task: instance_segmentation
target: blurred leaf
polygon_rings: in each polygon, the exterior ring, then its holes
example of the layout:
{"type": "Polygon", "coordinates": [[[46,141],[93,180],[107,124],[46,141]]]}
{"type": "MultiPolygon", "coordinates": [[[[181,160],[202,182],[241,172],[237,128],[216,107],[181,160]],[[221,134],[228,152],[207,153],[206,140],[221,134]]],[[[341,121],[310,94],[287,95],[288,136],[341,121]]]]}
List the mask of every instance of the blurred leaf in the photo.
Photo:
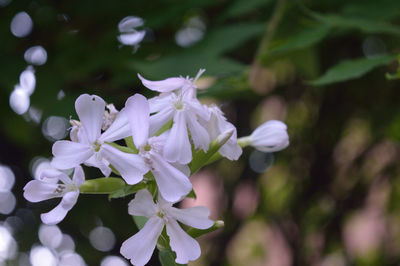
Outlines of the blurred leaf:
{"type": "Polygon", "coordinates": [[[388,73],[386,74],[386,78],[389,80],[393,80],[400,79],[400,55],[398,55],[398,68],[396,73],[392,74],[388,73]]]}
{"type": "Polygon", "coordinates": [[[147,184],[143,182],[140,182],[140,183],[130,186],[126,186],[114,192],[109,194],[109,199],[125,197],[126,196],[137,192],[138,191],[147,187],[147,184]]]}
{"type": "Polygon", "coordinates": [[[321,24],[313,28],[304,29],[300,31],[291,37],[275,45],[271,44],[271,48],[266,52],[266,55],[273,55],[282,53],[286,53],[291,51],[308,47],[313,45],[319,42],[328,35],[329,31],[332,28],[324,24],[321,24]]]}
{"type": "Polygon", "coordinates": [[[167,249],[161,249],[163,250],[159,250],[159,256],[158,256],[162,266],[172,266],[183,265],[187,265],[185,264],[177,264],[175,261],[175,256],[173,252],[171,250],[167,249]]]}
{"type": "Polygon", "coordinates": [[[223,14],[223,18],[227,18],[239,16],[256,10],[261,7],[269,4],[273,2],[272,0],[236,0],[228,7],[226,12],[223,14]]]}
{"type": "Polygon", "coordinates": [[[132,216],[134,221],[136,225],[139,230],[143,228],[148,219],[147,217],[143,216],[132,216]]]}
{"type": "Polygon", "coordinates": [[[220,220],[216,220],[218,221],[215,221],[214,225],[207,229],[204,229],[190,228],[187,232],[191,237],[196,238],[201,236],[210,232],[212,232],[221,228],[224,227],[224,221],[220,220]]]}
{"type": "Polygon", "coordinates": [[[393,55],[388,55],[386,56],[382,56],[371,58],[362,58],[349,60],[345,60],[327,70],[324,75],[309,83],[315,86],[325,85],[337,82],[340,82],[352,79],[359,78],[373,69],[379,66],[387,64],[395,58],[393,55]]]}
{"type": "Polygon", "coordinates": [[[374,21],[369,19],[359,18],[354,18],[333,14],[325,15],[314,13],[314,16],[321,21],[322,21],[333,27],[347,28],[352,29],[357,29],[369,34],[384,33],[389,34],[400,35],[400,28],[391,24],[384,22],[374,21]]]}
{"type": "Polygon", "coordinates": [[[356,16],[361,16],[365,18],[377,20],[385,20],[387,21],[396,18],[400,16],[400,1],[396,0],[382,0],[378,1],[369,1],[349,2],[343,9],[343,13],[347,15],[356,16]]]}

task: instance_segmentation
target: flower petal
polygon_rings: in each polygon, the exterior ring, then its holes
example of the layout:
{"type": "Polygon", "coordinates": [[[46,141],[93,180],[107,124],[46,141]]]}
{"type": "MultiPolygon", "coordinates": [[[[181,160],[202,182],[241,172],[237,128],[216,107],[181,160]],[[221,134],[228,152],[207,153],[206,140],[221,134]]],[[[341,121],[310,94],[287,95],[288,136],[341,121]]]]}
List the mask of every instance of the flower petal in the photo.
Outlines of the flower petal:
{"type": "Polygon", "coordinates": [[[27,183],[24,188],[24,198],[31,202],[38,202],[53,198],[59,197],[61,196],[60,194],[56,194],[55,191],[57,189],[58,185],[59,184],[49,183],[37,180],[32,180],[27,183]]]}
{"type": "Polygon", "coordinates": [[[136,95],[130,97],[126,102],[125,106],[126,112],[131,129],[132,136],[135,146],[139,148],[145,145],[147,141],[149,134],[149,115],[150,117],[149,105],[145,97],[139,94],[134,94],[136,95]]]}
{"type": "Polygon", "coordinates": [[[41,214],[41,218],[42,222],[49,225],[53,225],[58,223],[64,219],[69,210],[73,209],[72,208],[76,203],[79,195],[79,191],[70,191],[64,195],[59,205],[58,205],[52,210],[50,212],[41,214]]]}
{"type": "Polygon", "coordinates": [[[172,108],[168,108],[167,106],[167,108],[151,116],[150,117],[149,121],[150,125],[149,132],[150,136],[154,136],[157,131],[159,130],[171,120],[172,120],[174,113],[174,109],[172,108]]]}
{"type": "Polygon", "coordinates": [[[127,183],[131,185],[135,184],[139,182],[143,179],[143,175],[148,172],[149,168],[145,162],[142,157],[136,154],[132,154],[123,152],[107,144],[103,144],[100,152],[103,157],[110,162],[111,165],[117,169],[121,176],[127,183]]]}
{"type": "Polygon", "coordinates": [[[185,83],[185,79],[181,77],[177,77],[169,78],[163,80],[157,81],[150,81],[143,78],[139,73],[138,76],[144,86],[151,90],[161,92],[170,92],[177,89],[181,88],[184,84],[185,83]]]}
{"type": "Polygon", "coordinates": [[[146,189],[142,189],[136,193],[135,197],[128,205],[128,213],[131,215],[140,216],[144,216],[149,218],[154,215],[157,211],[156,205],[153,200],[153,198],[149,191],[146,189]]]}
{"type": "Polygon", "coordinates": [[[114,121],[108,129],[100,136],[99,140],[102,141],[113,142],[127,137],[130,136],[131,132],[130,125],[125,112],[123,108],[118,114],[114,121]]]}
{"type": "Polygon", "coordinates": [[[283,122],[275,120],[270,120],[259,126],[250,136],[251,142],[254,147],[259,150],[265,152],[273,152],[281,150],[285,148],[289,145],[289,137],[287,131],[287,126],[283,122]]]}
{"type": "Polygon", "coordinates": [[[171,165],[163,158],[158,154],[153,153],[151,158],[152,160],[152,172],[154,176],[161,194],[167,201],[171,202],[175,202],[179,201],[182,197],[186,195],[191,191],[192,187],[191,183],[187,176],[177,169],[171,165]]]}
{"type": "Polygon", "coordinates": [[[202,229],[206,229],[212,226],[214,223],[212,220],[208,219],[210,212],[208,208],[203,206],[195,206],[197,207],[193,207],[184,209],[180,209],[173,207],[169,208],[168,210],[168,214],[169,214],[175,219],[185,224],[195,228],[202,229]]]}
{"type": "Polygon", "coordinates": [[[52,151],[54,157],[51,163],[52,166],[58,169],[69,169],[74,167],[82,163],[88,159],[92,156],[94,152],[91,147],[85,144],[70,141],[62,140],[63,141],[58,141],[53,144],[52,151]]]}
{"type": "Polygon", "coordinates": [[[190,261],[196,260],[200,256],[201,252],[200,247],[197,241],[188,235],[179,225],[174,219],[170,219],[166,225],[166,231],[170,239],[170,245],[172,250],[176,252],[176,256],[177,256],[175,261],[180,264],[186,264],[190,261]]]}
{"type": "Polygon", "coordinates": [[[81,166],[80,166],[75,167],[75,168],[72,180],[76,185],[79,188],[85,181],[85,176],[83,170],[81,166]]]}
{"type": "Polygon", "coordinates": [[[94,95],[82,94],[77,99],[75,103],[75,108],[79,118],[85,130],[89,143],[93,143],[100,137],[102,124],[105,108],[105,103],[103,99],[98,96],[94,95]]]}
{"type": "Polygon", "coordinates": [[[172,127],[168,138],[165,144],[163,153],[166,159],[171,162],[178,162],[182,164],[188,164],[192,159],[192,153],[187,130],[186,123],[185,113],[181,111],[177,111],[174,117],[174,123],[172,127]]]}
{"type": "Polygon", "coordinates": [[[156,216],[149,219],[141,230],[137,233],[125,241],[123,243],[121,247],[120,252],[125,258],[130,259],[132,264],[137,266],[141,266],[146,264],[150,259],[155,248],[158,239],[164,227],[164,223],[162,219],[156,216]]]}
{"type": "Polygon", "coordinates": [[[99,153],[94,153],[89,159],[84,162],[84,165],[91,167],[95,167],[99,169],[103,174],[105,177],[109,177],[112,171],[110,167],[109,166],[109,162],[103,158],[101,158],[101,154],[99,157],[99,153]]]}
{"type": "Polygon", "coordinates": [[[210,138],[208,133],[206,129],[197,121],[196,115],[192,114],[188,114],[188,119],[187,119],[189,131],[190,131],[192,140],[193,140],[194,145],[197,149],[201,149],[205,151],[207,151],[209,147],[210,142],[210,138]]]}

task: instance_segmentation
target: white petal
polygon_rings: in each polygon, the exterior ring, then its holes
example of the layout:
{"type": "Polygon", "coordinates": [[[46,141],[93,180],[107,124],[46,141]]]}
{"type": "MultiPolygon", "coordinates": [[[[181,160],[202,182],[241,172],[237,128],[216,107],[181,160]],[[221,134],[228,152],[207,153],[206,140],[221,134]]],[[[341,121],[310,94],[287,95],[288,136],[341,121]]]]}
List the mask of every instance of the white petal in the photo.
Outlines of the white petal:
{"type": "Polygon", "coordinates": [[[185,79],[181,77],[177,77],[169,78],[159,81],[151,81],[147,80],[144,78],[139,74],[138,75],[139,79],[141,80],[143,85],[151,90],[161,92],[170,92],[177,89],[181,88],[184,84],[185,83],[185,79]]]}
{"type": "Polygon", "coordinates": [[[74,172],[73,177],[72,179],[74,183],[75,183],[78,188],[85,182],[85,176],[83,170],[81,166],[76,166],[74,172]]]}
{"type": "Polygon", "coordinates": [[[23,71],[20,75],[19,80],[20,78],[20,85],[23,90],[29,95],[31,95],[35,89],[36,81],[35,75],[33,70],[28,68],[27,70],[23,71]]]}
{"type": "Polygon", "coordinates": [[[131,154],[123,152],[115,148],[110,145],[104,144],[100,150],[101,154],[105,159],[109,161],[111,165],[117,169],[121,176],[127,183],[131,185],[135,184],[139,182],[143,179],[143,175],[147,173],[149,168],[144,161],[142,157],[136,154],[131,154]]]}
{"type": "Polygon", "coordinates": [[[145,97],[139,94],[134,94],[136,95],[129,97],[125,104],[126,114],[132,131],[132,136],[134,143],[137,148],[141,147],[145,145],[147,141],[149,132],[149,117],[150,113],[149,109],[149,105],[145,97]]]}
{"type": "Polygon", "coordinates": [[[76,203],[79,195],[79,191],[70,191],[64,195],[59,205],[58,205],[52,210],[50,212],[41,214],[41,218],[43,223],[50,225],[53,225],[58,223],[64,219],[69,210],[73,209],[72,208],[76,203]]]}
{"type": "Polygon", "coordinates": [[[154,176],[161,194],[167,201],[171,202],[175,202],[179,201],[182,197],[186,195],[191,191],[192,187],[191,183],[187,176],[167,162],[160,155],[156,154],[152,154],[152,172],[154,176]]]}
{"type": "Polygon", "coordinates": [[[51,183],[47,183],[42,181],[36,180],[32,180],[25,185],[24,190],[24,198],[31,202],[38,202],[52,198],[59,197],[60,195],[55,193],[55,191],[58,186],[58,184],[51,183]]]}
{"type": "Polygon", "coordinates": [[[109,166],[109,162],[103,158],[100,157],[98,153],[96,153],[83,163],[85,164],[84,165],[98,168],[102,172],[105,177],[109,177],[112,171],[110,167],[109,166]]]}
{"type": "Polygon", "coordinates": [[[146,264],[150,259],[155,248],[158,238],[161,233],[164,226],[164,223],[162,219],[156,216],[149,219],[141,230],[137,233],[125,241],[123,243],[121,247],[120,252],[125,258],[130,259],[132,264],[137,266],[141,266],[146,264]]]}
{"type": "Polygon", "coordinates": [[[151,98],[148,100],[150,108],[150,113],[153,113],[158,112],[165,109],[166,107],[171,105],[171,103],[173,100],[173,96],[169,93],[161,93],[158,96],[151,98]]]}
{"type": "Polygon", "coordinates": [[[238,160],[242,153],[242,148],[236,143],[238,142],[231,139],[230,139],[219,149],[219,153],[224,157],[225,157],[230,160],[238,160]]]}
{"type": "Polygon", "coordinates": [[[208,133],[206,129],[197,121],[196,115],[190,114],[187,120],[190,133],[191,133],[191,137],[193,141],[194,145],[197,149],[201,149],[205,151],[207,151],[209,147],[210,142],[210,138],[208,133]]]}
{"type": "Polygon", "coordinates": [[[145,37],[146,31],[133,31],[135,32],[123,33],[122,33],[117,37],[120,42],[125,45],[136,45],[140,43],[143,39],[145,37]]]}
{"type": "Polygon", "coordinates": [[[190,169],[188,165],[185,165],[177,163],[170,163],[172,166],[182,172],[185,176],[189,177],[190,175],[190,169]]]}
{"type": "Polygon", "coordinates": [[[69,169],[74,167],[82,163],[88,159],[92,156],[94,152],[91,147],[85,144],[69,141],[61,140],[63,141],[58,141],[53,144],[52,151],[54,157],[51,163],[52,166],[58,169],[69,169]]]}
{"type": "Polygon", "coordinates": [[[181,111],[177,111],[174,117],[174,123],[172,127],[168,138],[165,144],[163,153],[165,158],[171,162],[178,162],[182,164],[188,164],[192,160],[192,156],[191,145],[189,141],[189,138],[187,130],[186,123],[185,113],[181,111]]]}
{"type": "Polygon", "coordinates": [[[174,219],[170,219],[166,225],[166,229],[167,233],[170,238],[170,245],[172,250],[176,252],[177,257],[175,261],[180,264],[186,264],[190,261],[196,260],[200,256],[201,252],[200,247],[197,241],[188,235],[178,224],[174,219]]]}
{"type": "Polygon", "coordinates": [[[129,123],[124,110],[121,110],[118,114],[116,118],[109,128],[103,133],[99,139],[101,141],[113,142],[127,137],[131,135],[131,131],[129,123]]]}
{"type": "Polygon", "coordinates": [[[172,120],[174,113],[174,109],[172,108],[167,108],[151,116],[149,121],[150,123],[150,127],[149,132],[150,136],[154,136],[155,133],[171,120],[172,120]]]}
{"type": "Polygon", "coordinates": [[[144,216],[149,218],[155,214],[157,212],[156,205],[153,200],[153,198],[149,191],[146,189],[142,189],[136,193],[135,198],[129,203],[128,208],[128,213],[131,215],[140,216],[144,216]]]}
{"type": "Polygon", "coordinates": [[[66,183],[65,181],[67,181],[68,184],[68,181],[65,179],[69,179],[69,184],[71,181],[69,177],[64,173],[56,169],[50,168],[49,169],[45,169],[41,171],[39,176],[39,180],[43,181],[47,179],[53,179],[57,180],[62,179],[63,182],[66,183]]]}
{"type": "Polygon", "coordinates": [[[195,206],[197,207],[193,207],[184,209],[180,209],[173,207],[169,208],[168,210],[168,214],[172,216],[175,219],[185,224],[195,228],[202,229],[206,229],[212,226],[214,223],[212,220],[208,219],[210,212],[208,208],[203,206],[195,206]]]}
{"type": "Polygon", "coordinates": [[[77,99],[75,103],[75,108],[79,118],[85,130],[89,143],[93,143],[100,137],[102,124],[105,108],[105,103],[103,99],[98,96],[94,95],[82,94],[77,99]]]}
{"type": "Polygon", "coordinates": [[[188,106],[192,113],[194,113],[201,118],[206,121],[210,121],[209,120],[211,116],[211,113],[208,108],[204,105],[202,105],[195,97],[194,99],[188,100],[186,102],[187,106],[188,106]]]}
{"type": "Polygon", "coordinates": [[[257,128],[250,136],[251,141],[253,146],[257,149],[264,152],[273,152],[281,150],[285,148],[289,145],[289,137],[287,133],[287,127],[283,122],[275,120],[271,120],[266,122],[257,128]]]}

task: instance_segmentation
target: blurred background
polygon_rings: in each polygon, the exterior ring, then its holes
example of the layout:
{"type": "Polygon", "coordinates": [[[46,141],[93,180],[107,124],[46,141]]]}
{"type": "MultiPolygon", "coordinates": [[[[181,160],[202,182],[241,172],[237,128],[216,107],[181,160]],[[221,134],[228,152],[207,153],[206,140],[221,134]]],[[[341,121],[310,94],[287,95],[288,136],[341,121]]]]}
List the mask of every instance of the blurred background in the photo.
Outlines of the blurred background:
{"type": "MultiPolygon", "coordinates": [[[[86,265],[121,266],[129,264],[119,255],[120,244],[138,230],[127,212],[128,197],[109,201],[106,196],[81,195],[76,206],[58,226],[42,226],[39,214],[53,208],[59,202],[55,200],[32,204],[23,199],[23,186],[43,169],[49,167],[52,142],[67,137],[70,117],[76,118],[73,101],[82,93],[97,94],[120,109],[129,95],[141,93],[149,97],[155,95],[140,84],[137,73],[153,80],[182,75],[194,76],[201,67],[207,71],[199,81],[199,96],[204,103],[216,103],[237,128],[239,137],[248,135],[265,120],[278,119],[287,123],[291,142],[289,148],[274,154],[266,154],[247,147],[238,162],[222,160],[204,168],[191,178],[198,200],[185,200],[181,206],[206,205],[211,209],[213,219],[225,220],[224,228],[200,239],[203,256],[189,265],[271,265],[275,266],[298,265],[400,265],[400,88],[397,56],[400,52],[400,2],[395,0],[237,0],[71,1],[17,0],[0,0],[0,165],[0,265],[86,265]]],[[[101,177],[101,173],[92,168],[85,168],[87,178],[101,177]]],[[[156,252],[148,265],[159,265],[156,252]]]]}

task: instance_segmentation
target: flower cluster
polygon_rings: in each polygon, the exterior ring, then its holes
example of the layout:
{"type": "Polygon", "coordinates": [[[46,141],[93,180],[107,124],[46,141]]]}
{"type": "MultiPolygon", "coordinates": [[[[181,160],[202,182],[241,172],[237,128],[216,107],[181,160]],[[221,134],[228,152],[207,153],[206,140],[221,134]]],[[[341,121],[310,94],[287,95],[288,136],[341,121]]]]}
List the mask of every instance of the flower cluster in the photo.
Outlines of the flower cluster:
{"type": "Polygon", "coordinates": [[[200,247],[196,240],[180,227],[178,222],[202,230],[214,227],[215,223],[208,218],[209,210],[205,207],[196,207],[180,209],[172,206],[194,192],[189,177],[201,167],[222,157],[236,161],[242,153],[242,147],[251,145],[262,151],[273,152],[285,148],[289,143],[285,124],[278,121],[267,122],[254,131],[250,136],[238,139],[235,126],[228,122],[221,110],[216,106],[206,106],[197,99],[196,81],[205,70],[200,70],[195,78],[174,77],[159,81],[150,81],[138,75],[144,86],[161,94],[148,100],[138,93],[128,98],[123,109],[118,112],[113,105],[107,105],[100,96],[84,94],[79,96],[74,104],[79,120],[71,120],[70,140],[55,141],[52,150],[53,155],[52,168],[42,172],[39,180],[30,181],[24,188],[24,196],[29,201],[36,202],[58,197],[62,198],[60,204],[51,211],[40,216],[45,224],[58,224],[75,204],[80,193],[90,193],[95,192],[108,194],[112,196],[137,193],[129,205],[128,211],[130,215],[147,217],[147,221],[138,232],[122,244],[121,253],[135,265],[144,265],[149,261],[156,246],[161,238],[170,240],[163,246],[175,252],[177,263],[185,264],[200,257],[200,247]],[[85,180],[82,165],[98,168],[106,178],[85,180]],[[121,146],[115,142],[125,139],[126,146],[121,146]],[[73,169],[72,179],[67,175],[65,171],[73,169]],[[111,173],[121,176],[123,180],[110,177],[111,173]]]}

